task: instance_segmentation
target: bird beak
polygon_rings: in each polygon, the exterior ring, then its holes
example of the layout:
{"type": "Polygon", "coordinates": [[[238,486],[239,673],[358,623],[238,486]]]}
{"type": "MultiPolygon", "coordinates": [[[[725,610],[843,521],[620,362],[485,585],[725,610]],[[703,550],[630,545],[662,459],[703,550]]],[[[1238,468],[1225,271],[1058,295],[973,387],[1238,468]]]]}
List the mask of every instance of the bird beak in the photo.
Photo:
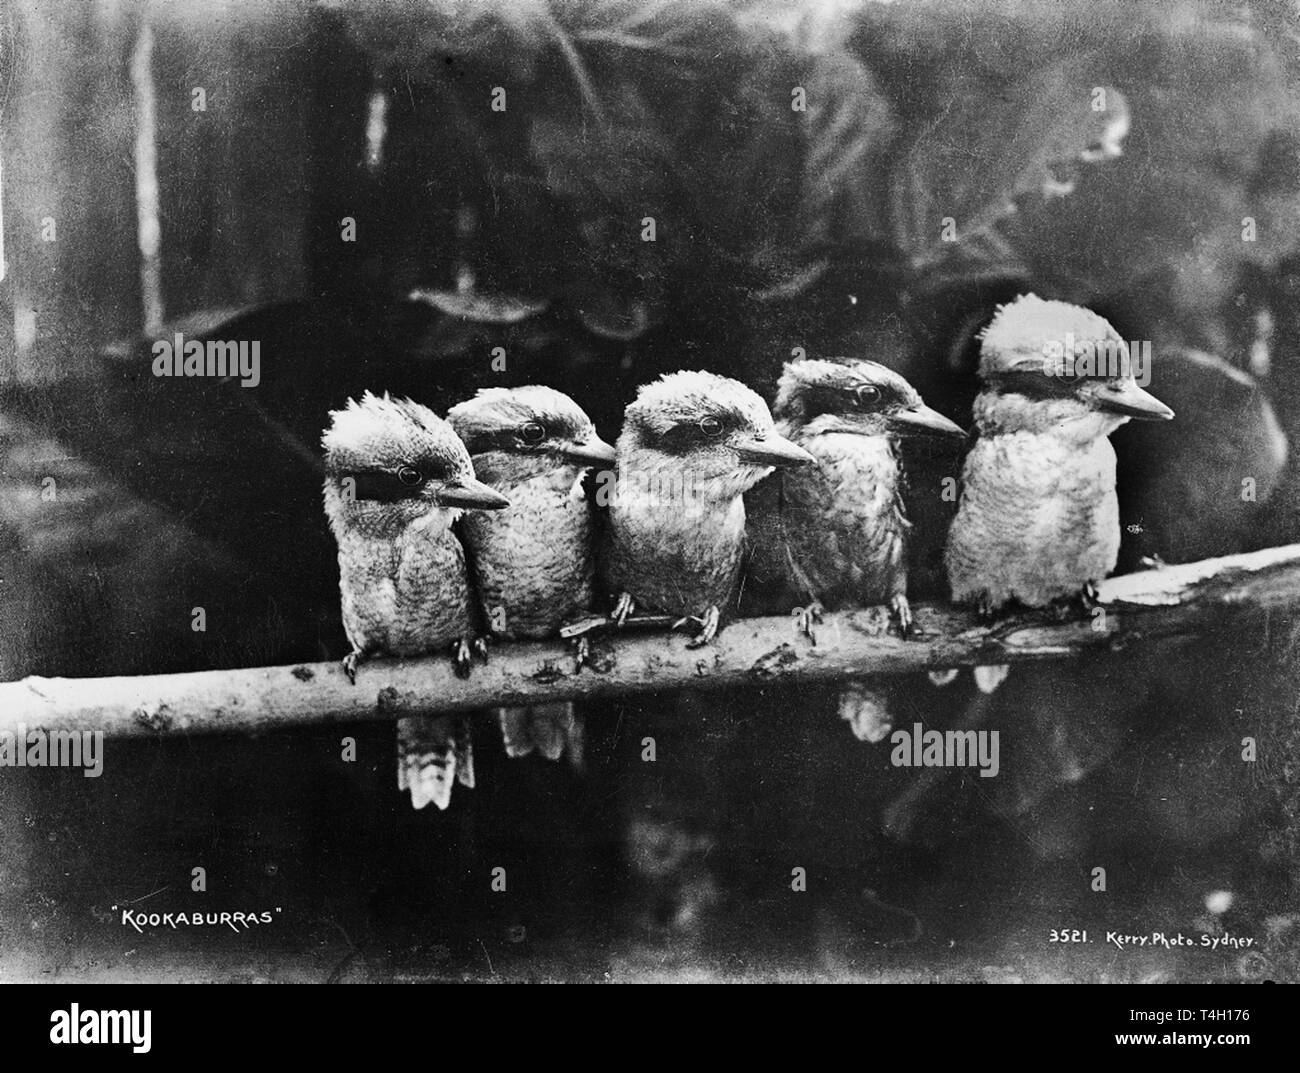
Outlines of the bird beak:
{"type": "Polygon", "coordinates": [[[793,443],[777,435],[770,434],[764,437],[754,437],[740,440],[733,443],[734,448],[742,461],[759,466],[791,467],[804,465],[814,461],[813,457],[793,443]]]}
{"type": "Polygon", "coordinates": [[[492,510],[503,509],[510,505],[509,500],[487,485],[472,478],[465,478],[456,483],[443,486],[436,494],[436,501],[440,506],[458,507],[467,509],[492,510]]]}
{"type": "Polygon", "coordinates": [[[607,465],[615,462],[615,449],[593,433],[590,437],[581,442],[569,442],[559,447],[559,453],[566,460],[581,465],[607,465]]]}
{"type": "Polygon", "coordinates": [[[923,403],[918,403],[915,407],[890,414],[887,419],[889,426],[901,435],[937,437],[965,438],[966,432],[958,425],[923,403]]]}
{"type": "Polygon", "coordinates": [[[1091,393],[1095,404],[1101,410],[1141,420],[1167,420],[1174,417],[1174,411],[1131,380],[1104,383],[1091,393]]]}

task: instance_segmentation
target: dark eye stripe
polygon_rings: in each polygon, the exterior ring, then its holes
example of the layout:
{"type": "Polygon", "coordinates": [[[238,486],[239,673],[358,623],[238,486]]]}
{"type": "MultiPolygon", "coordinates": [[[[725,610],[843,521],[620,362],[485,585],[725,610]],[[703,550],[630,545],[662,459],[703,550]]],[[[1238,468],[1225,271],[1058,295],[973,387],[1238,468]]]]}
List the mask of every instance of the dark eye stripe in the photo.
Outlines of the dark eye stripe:
{"type": "Polygon", "coordinates": [[[1072,397],[1083,383],[1090,381],[1107,382],[1113,378],[1105,376],[1088,376],[1073,378],[1048,374],[1041,371],[1005,372],[987,378],[988,384],[996,391],[1003,394],[1015,394],[1032,399],[1052,399],[1072,397]]]}
{"type": "Polygon", "coordinates": [[[521,442],[533,446],[548,439],[563,440],[584,438],[590,433],[590,429],[565,420],[532,420],[521,425],[484,429],[471,429],[461,433],[462,440],[471,456],[495,451],[512,452],[519,450],[521,442]],[[540,441],[529,441],[523,434],[524,428],[530,425],[538,425],[543,429],[543,435],[540,441]]]}
{"type": "Polygon", "coordinates": [[[447,480],[452,474],[451,467],[436,460],[430,460],[417,465],[404,465],[393,471],[382,469],[361,470],[343,474],[344,479],[351,478],[355,483],[355,499],[388,503],[417,497],[428,480],[447,480]],[[412,469],[420,479],[409,483],[402,479],[402,473],[412,469]]]}
{"type": "Polygon", "coordinates": [[[736,428],[738,423],[721,415],[707,415],[718,421],[717,431],[711,432],[700,426],[707,423],[707,419],[677,424],[658,437],[657,446],[667,454],[681,455],[703,447],[716,445],[725,438],[728,433],[736,428]]]}
{"type": "Polygon", "coordinates": [[[806,416],[810,419],[823,414],[849,414],[857,412],[879,412],[896,405],[911,406],[914,400],[901,398],[890,386],[872,385],[861,385],[849,388],[816,387],[804,393],[804,404],[806,416]],[[868,398],[867,387],[875,388],[879,394],[874,398],[868,398]]]}
{"type": "Polygon", "coordinates": [[[360,500],[389,503],[417,497],[423,484],[405,485],[395,473],[375,470],[352,473],[344,476],[355,480],[355,499],[360,500]]]}
{"type": "Polygon", "coordinates": [[[487,453],[493,451],[511,451],[517,447],[516,429],[497,428],[495,429],[480,429],[465,433],[462,438],[467,450],[471,455],[487,453]]]}

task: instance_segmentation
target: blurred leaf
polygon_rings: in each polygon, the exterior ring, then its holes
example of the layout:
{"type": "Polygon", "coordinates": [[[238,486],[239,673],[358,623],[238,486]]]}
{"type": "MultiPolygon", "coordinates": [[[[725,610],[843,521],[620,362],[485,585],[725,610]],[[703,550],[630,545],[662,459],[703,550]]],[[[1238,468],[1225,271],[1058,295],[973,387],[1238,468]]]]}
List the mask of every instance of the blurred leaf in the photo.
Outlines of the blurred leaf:
{"type": "Polygon", "coordinates": [[[894,137],[894,121],[891,107],[867,69],[848,54],[836,53],[818,58],[807,81],[809,107],[799,220],[804,245],[811,249],[823,249],[834,242],[869,241],[882,237],[885,221],[887,178],[883,164],[894,137]]]}
{"type": "Polygon", "coordinates": [[[1259,153],[1255,170],[1248,185],[1247,193],[1252,199],[1273,196],[1292,196],[1300,192],[1300,135],[1290,130],[1274,130],[1269,133],[1259,153]]]}
{"type": "Polygon", "coordinates": [[[1012,274],[1021,268],[1019,255],[1000,227],[1030,201],[1046,201],[1070,192],[1081,166],[1117,155],[1117,144],[1128,124],[1127,104],[1118,89],[1094,86],[1086,59],[1055,63],[1011,87],[1005,95],[972,97],[926,126],[897,163],[891,189],[891,221],[895,243],[909,256],[914,271],[923,271],[951,261],[986,274],[995,265],[999,273],[1012,274]],[[943,240],[943,221],[954,220],[956,240],[943,240]]]}
{"type": "Polygon", "coordinates": [[[552,43],[548,30],[553,24],[549,0],[478,0],[470,5],[457,0],[394,0],[381,4],[366,0],[320,0],[321,7],[340,13],[355,41],[382,67],[402,70],[416,77],[439,71],[446,57],[506,56],[514,68],[527,70],[536,52],[552,43]]]}
{"type": "Polygon", "coordinates": [[[547,300],[531,300],[513,296],[460,290],[454,291],[417,289],[411,292],[409,299],[413,301],[425,302],[447,315],[482,324],[512,324],[543,311],[548,305],[547,300]]]}
{"type": "Polygon", "coordinates": [[[594,287],[586,288],[578,286],[567,296],[568,302],[584,326],[595,335],[602,338],[625,342],[640,337],[652,324],[650,308],[644,300],[622,296],[607,288],[594,287]]]}

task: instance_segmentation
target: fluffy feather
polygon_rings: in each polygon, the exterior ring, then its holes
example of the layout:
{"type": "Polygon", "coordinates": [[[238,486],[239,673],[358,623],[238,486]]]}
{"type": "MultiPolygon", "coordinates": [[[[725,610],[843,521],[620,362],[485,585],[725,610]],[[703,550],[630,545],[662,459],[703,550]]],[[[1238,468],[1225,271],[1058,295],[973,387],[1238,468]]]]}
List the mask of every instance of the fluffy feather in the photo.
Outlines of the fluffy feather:
{"type": "Polygon", "coordinates": [[[778,433],[763,399],[739,382],[704,372],[684,371],[670,374],[642,388],[627,410],[624,429],[617,444],[617,478],[611,498],[607,576],[613,590],[627,594],[640,606],[681,616],[715,616],[733,602],[744,550],[745,516],[743,494],[774,468],[745,461],[736,448],[740,442],[756,439],[792,448],[778,433]],[[719,432],[713,438],[700,431],[705,422],[716,422],[719,432]]]}
{"type": "MultiPolygon", "coordinates": [[[[448,411],[448,421],[470,449],[476,473],[510,499],[511,506],[499,512],[469,514],[460,528],[468,549],[484,621],[494,635],[510,639],[554,637],[564,623],[592,609],[594,598],[594,540],[592,507],[582,484],[589,465],[604,451],[612,458],[612,450],[600,440],[590,419],[569,396],[544,386],[486,389],[448,411]],[[574,458],[574,448],[587,452],[591,459],[574,458]],[[525,434],[525,429],[536,435],[533,443],[525,434]]],[[[581,726],[571,703],[499,710],[498,717],[507,753],[513,757],[537,751],[549,759],[558,759],[566,750],[575,763],[581,759],[581,726]]]]}
{"type": "MultiPolygon", "coordinates": [[[[775,406],[778,429],[814,457],[814,465],[773,475],[749,494],[750,528],[754,549],[749,571],[756,582],[776,583],[789,609],[796,602],[829,608],[888,604],[905,633],[911,627],[907,598],[907,542],[910,525],[903,510],[901,462],[896,439],[906,429],[961,438],[962,430],[925,407],[918,393],[900,375],[875,362],[804,360],[787,364],[779,383],[775,406]]],[[[889,715],[885,695],[854,681],[840,693],[840,713],[860,740],[877,741],[888,731],[889,715]]]]}
{"type": "Polygon", "coordinates": [[[945,559],[953,600],[993,611],[1013,601],[1036,607],[1076,595],[1111,572],[1117,560],[1120,538],[1114,451],[1107,437],[1134,415],[1115,408],[1117,402],[1142,403],[1151,417],[1167,417],[1173,414],[1136,386],[1128,367],[1113,375],[1068,381],[1051,362],[1049,345],[1063,346],[1073,337],[1076,354],[1088,343],[1104,343],[1127,358],[1128,349],[1110,325],[1091,311],[1026,295],[1002,307],[983,335],[979,375],[985,384],[973,407],[978,437],[964,464],[959,508],[950,530],[945,559]]]}
{"type": "MultiPolygon", "coordinates": [[[[326,453],[325,510],[338,544],[343,625],[353,650],[344,666],[354,675],[357,662],[372,654],[411,656],[437,651],[471,636],[473,625],[469,582],[464,551],[451,527],[461,510],[438,504],[438,488],[475,483],[469,456],[449,425],[426,408],[407,400],[367,394],[331,415],[331,424],[321,439],[326,453]],[[427,475],[418,487],[406,488],[395,476],[405,468],[427,475]],[[366,498],[367,479],[386,482],[382,493],[366,498]]],[[[473,786],[472,754],[466,727],[450,717],[415,717],[398,720],[398,789],[409,790],[415,809],[431,803],[447,809],[454,781],[473,786]]]]}

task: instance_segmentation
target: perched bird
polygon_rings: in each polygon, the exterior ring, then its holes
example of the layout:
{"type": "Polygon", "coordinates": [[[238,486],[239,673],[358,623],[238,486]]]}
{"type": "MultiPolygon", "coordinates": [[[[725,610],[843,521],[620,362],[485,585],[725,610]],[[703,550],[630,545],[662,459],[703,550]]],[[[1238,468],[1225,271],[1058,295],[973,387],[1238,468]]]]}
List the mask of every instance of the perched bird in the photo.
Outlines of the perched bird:
{"type": "Polygon", "coordinates": [[[812,456],[779,434],[766,404],[757,394],[739,382],[702,371],[678,371],[642,387],[626,410],[624,426],[617,444],[617,478],[609,498],[610,529],[605,569],[609,585],[619,596],[613,617],[620,625],[637,606],[682,617],[679,625],[691,620],[700,628],[691,645],[706,645],[717,633],[722,612],[736,597],[745,544],[745,492],[776,468],[812,463],[812,456]]]}
{"type": "MultiPolygon", "coordinates": [[[[904,636],[912,629],[907,590],[909,528],[902,497],[903,471],[897,443],[903,436],[965,438],[963,429],[928,406],[901,375],[872,361],[802,360],[785,365],[773,409],[779,431],[815,457],[816,465],[774,474],[746,495],[752,551],[747,588],[776,590],[786,609],[801,603],[802,628],[812,637],[812,624],[826,608],[887,605],[904,636]]],[[[848,682],[839,694],[839,710],[861,740],[879,741],[888,733],[890,721],[884,697],[864,682],[848,682]]]]}
{"type": "MultiPolygon", "coordinates": [[[[694,622],[699,628],[692,647],[709,643],[736,599],[745,549],[745,492],[777,467],[806,464],[813,458],[778,434],[767,406],[757,394],[739,382],[702,371],[678,371],[643,386],[627,409],[616,449],[616,479],[608,493],[608,534],[602,546],[602,580],[619,597],[613,618],[620,624],[638,607],[694,622]]],[[[639,731],[675,760],[669,764],[634,764],[620,787],[629,868],[649,895],[642,923],[657,919],[688,943],[699,937],[709,916],[720,908],[725,856],[726,773],[741,720],[694,691],[682,690],[635,705],[639,731]]]]}
{"type": "MultiPolygon", "coordinates": [[[[563,624],[593,609],[595,574],[593,508],[583,483],[590,466],[613,465],[615,449],[600,439],[591,420],[569,396],[547,387],[534,385],[514,388],[487,388],[449,410],[447,419],[468,449],[477,476],[509,498],[511,506],[495,513],[469,513],[461,524],[483,614],[491,635],[510,639],[555,637],[563,624]]],[[[558,759],[568,749],[575,762],[580,755],[580,731],[571,702],[497,711],[508,755],[515,757],[537,751],[549,759],[558,759]]]]}
{"type": "MultiPolygon", "coordinates": [[[[374,654],[410,656],[452,647],[459,672],[468,673],[475,617],[464,551],[451,526],[464,510],[498,510],[509,506],[509,500],[475,478],[469,454],[450,426],[426,408],[410,401],[365,393],[359,403],[350,399],[345,409],[331,412],[331,424],[322,437],[325,454],[325,510],[338,546],[343,624],[353,648],[344,659],[344,669],[354,682],[359,662],[374,654]]],[[[399,788],[410,790],[413,806],[421,809],[431,801],[446,809],[454,781],[473,786],[473,764],[468,729],[450,717],[417,717],[398,720],[399,788]]]]}
{"type": "Polygon", "coordinates": [[[1087,309],[1026,294],[1003,306],[983,333],[979,371],[983,387],[973,406],[978,437],[965,461],[957,514],[949,531],[945,562],[953,599],[991,614],[1013,602],[1039,608],[1065,598],[1091,597],[1094,584],[1114,569],[1121,539],[1116,485],[1116,457],[1108,436],[1130,419],[1171,419],[1173,411],[1137,384],[1128,346],[1108,322],[1087,309]]]}
{"type": "Polygon", "coordinates": [[[904,377],[873,361],[803,360],[786,364],[773,409],[778,431],[813,456],[817,464],[767,478],[746,497],[753,551],[749,571],[756,580],[780,580],[791,599],[808,602],[813,613],[840,606],[888,605],[904,634],[912,627],[907,595],[907,522],[902,499],[903,472],[897,444],[901,436],[965,438],[962,428],[926,405],[904,377]]]}

